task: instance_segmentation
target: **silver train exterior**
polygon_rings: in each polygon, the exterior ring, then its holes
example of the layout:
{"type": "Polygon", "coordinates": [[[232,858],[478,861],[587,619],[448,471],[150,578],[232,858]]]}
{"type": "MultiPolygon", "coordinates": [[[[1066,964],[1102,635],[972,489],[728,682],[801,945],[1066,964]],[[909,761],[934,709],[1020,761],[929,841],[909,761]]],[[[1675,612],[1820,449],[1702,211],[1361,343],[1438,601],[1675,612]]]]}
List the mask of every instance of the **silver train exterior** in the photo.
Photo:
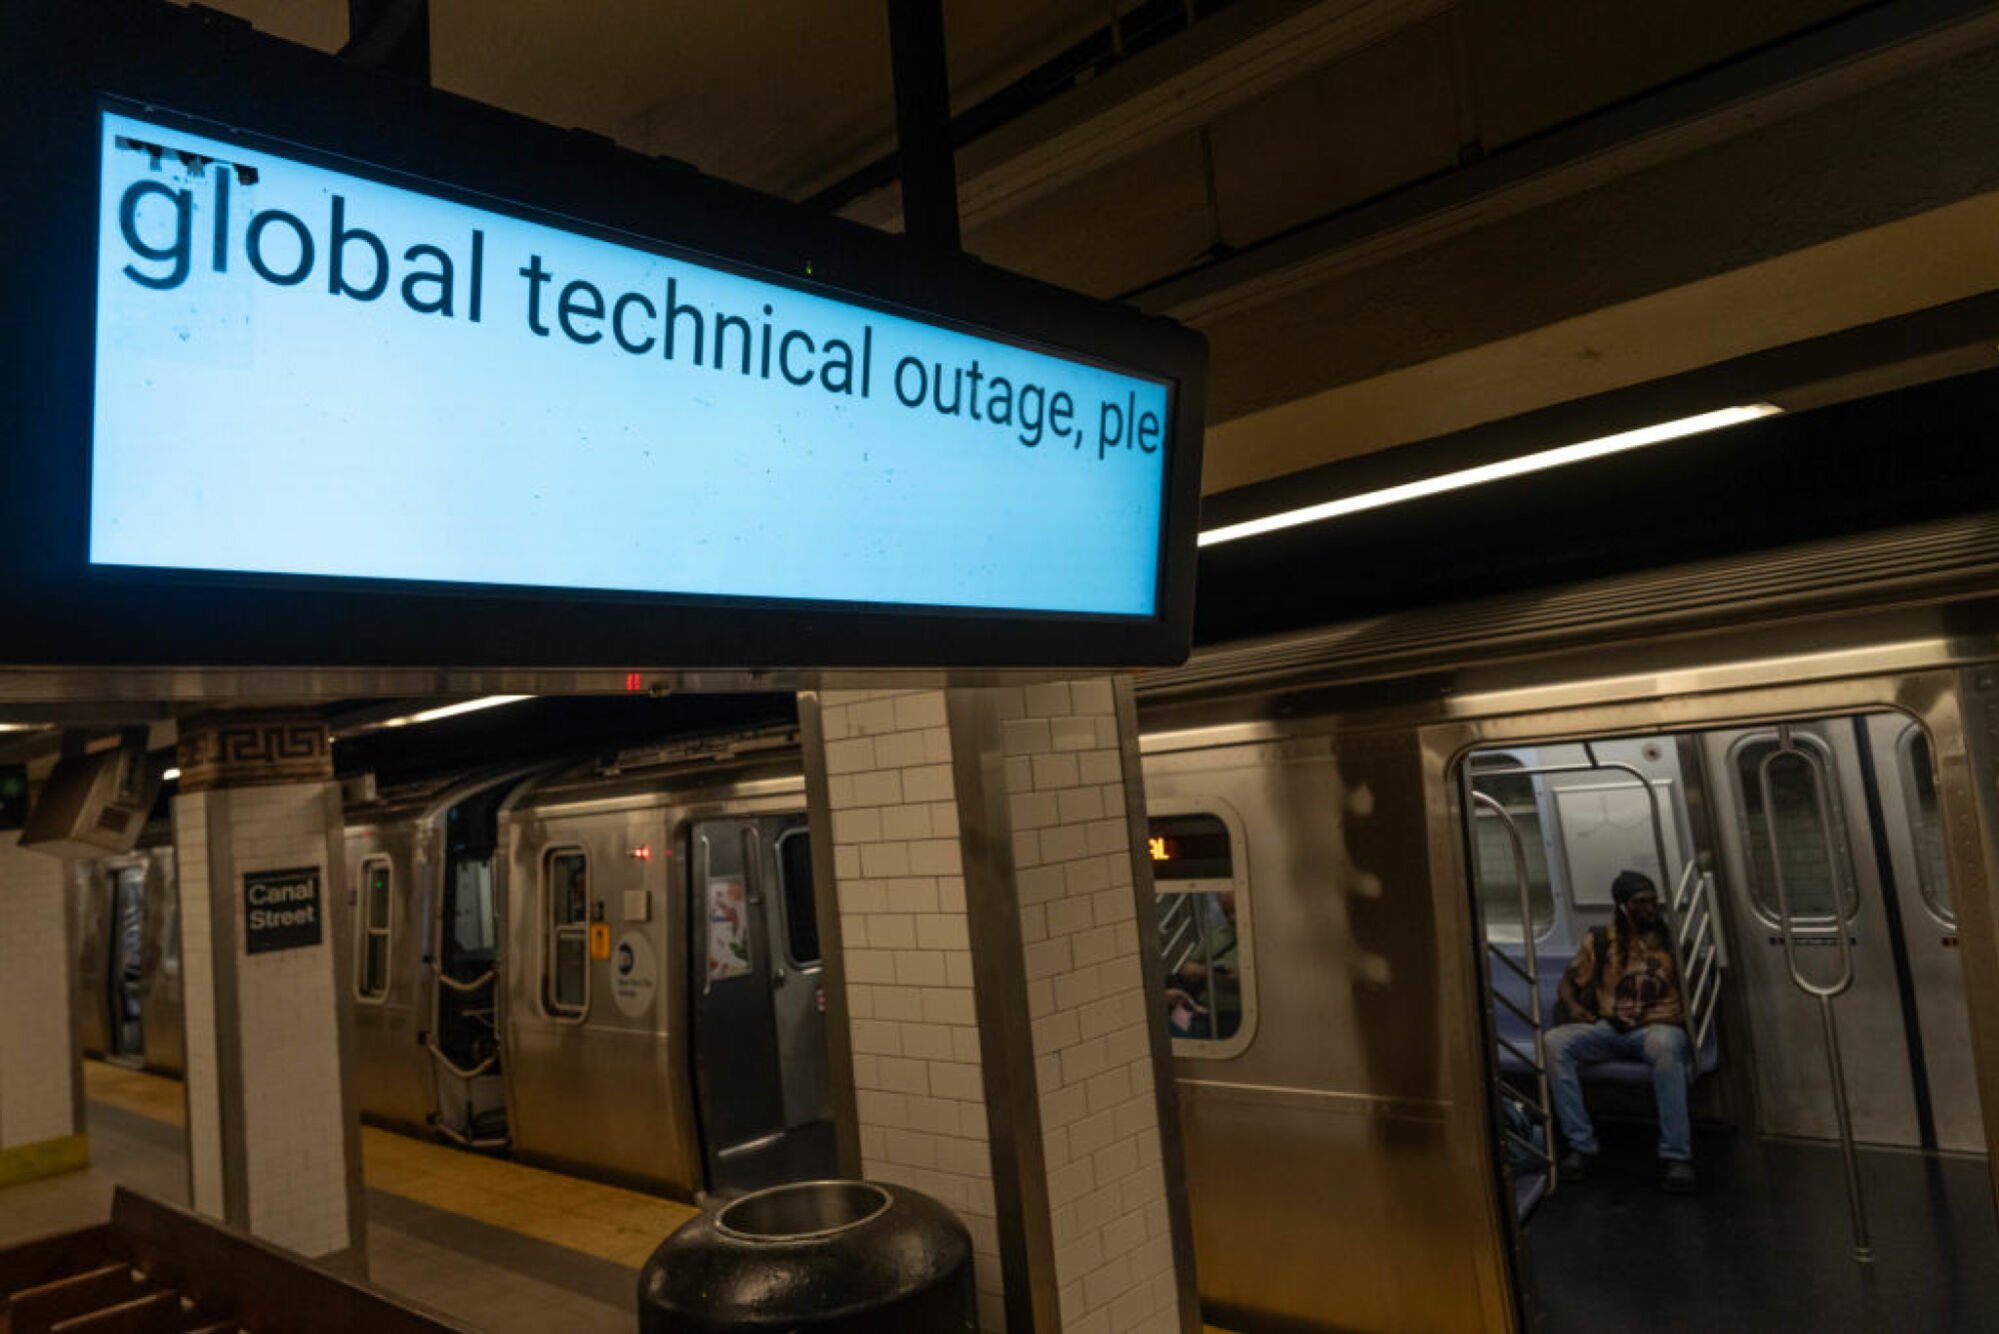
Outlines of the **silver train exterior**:
{"type": "MultiPolygon", "coordinates": [[[[1583,745],[1605,738],[1671,738],[1682,756],[1774,729],[1862,718],[1861,729],[1899,737],[1913,721],[1927,740],[1942,859],[1953,893],[1952,985],[1964,1008],[1930,1007],[1966,1047],[1948,1135],[1957,1148],[1980,1153],[1999,1130],[1999,782],[1999,518],[1986,516],[1218,648],[1139,680],[1145,792],[1155,822],[1205,818],[1226,828],[1231,854],[1202,880],[1159,879],[1163,928],[1174,893],[1233,891],[1241,944],[1242,1016],[1232,1035],[1175,1040],[1183,1154],[1201,1292],[1210,1318],[1237,1328],[1510,1329],[1521,1327],[1518,1217],[1501,1150],[1487,939],[1504,938],[1481,913],[1465,763],[1474,752],[1583,745]]],[[[796,754],[783,746],[749,755],[628,757],[629,766],[543,775],[507,789],[497,893],[509,957],[537,962],[499,970],[507,1126],[520,1152],[690,1195],[707,1186],[690,1028],[691,893],[705,880],[779,885],[778,840],[803,822],[796,754]],[[650,947],[665,1000],[643,1024],[600,1006],[581,1024],[547,1014],[544,903],[520,894],[555,854],[580,846],[617,888],[603,924],[650,947]],[[716,821],[704,853],[693,840],[701,821],[716,821]],[[711,860],[730,834],[735,864],[711,860]]],[[[416,1124],[438,1113],[434,1060],[419,1042],[436,1011],[420,994],[434,908],[415,865],[395,882],[404,942],[381,1021],[359,1046],[364,1109],[379,1118],[416,1124]]],[[[399,806],[385,799],[368,845],[394,860],[397,825],[439,821],[449,793],[399,806]]],[[[359,876],[368,809],[351,809],[349,876],[359,876]]],[[[609,988],[621,963],[591,950],[588,987],[609,988]]],[[[1731,943],[1739,961],[1756,927],[1736,920],[1731,943]]],[[[1731,858],[1742,858],[1739,831],[1712,839],[1731,858]]],[[[1561,920],[1579,929],[1587,910],[1575,897],[1561,920]]],[[[1766,1116],[1782,1118],[1786,1103],[1765,1089],[1766,1116]]],[[[1745,1008],[1739,995],[1721,1005],[1725,1026],[1745,1008]]],[[[1682,827],[1702,819],[1679,798],[1682,827]]],[[[1745,965],[1728,985],[1758,985],[1745,965]]]]}

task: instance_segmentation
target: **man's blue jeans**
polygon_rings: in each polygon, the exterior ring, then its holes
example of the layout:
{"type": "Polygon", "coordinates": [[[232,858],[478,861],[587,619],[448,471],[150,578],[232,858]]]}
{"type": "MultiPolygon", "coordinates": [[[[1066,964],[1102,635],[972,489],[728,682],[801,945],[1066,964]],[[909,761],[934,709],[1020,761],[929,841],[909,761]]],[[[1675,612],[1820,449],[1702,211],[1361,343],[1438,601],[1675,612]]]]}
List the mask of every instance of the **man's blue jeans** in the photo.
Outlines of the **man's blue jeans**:
{"type": "Polygon", "coordinates": [[[1588,1024],[1565,1024],[1549,1030],[1545,1040],[1554,1109],[1568,1147],[1584,1154],[1595,1154],[1599,1148],[1577,1075],[1578,1067],[1611,1060],[1647,1061],[1651,1066],[1660,1127],[1658,1157],[1668,1160],[1691,1161],[1691,1129],[1688,1102],[1689,1043],[1685,1028],[1675,1024],[1656,1024],[1621,1032],[1606,1020],[1588,1024]]]}

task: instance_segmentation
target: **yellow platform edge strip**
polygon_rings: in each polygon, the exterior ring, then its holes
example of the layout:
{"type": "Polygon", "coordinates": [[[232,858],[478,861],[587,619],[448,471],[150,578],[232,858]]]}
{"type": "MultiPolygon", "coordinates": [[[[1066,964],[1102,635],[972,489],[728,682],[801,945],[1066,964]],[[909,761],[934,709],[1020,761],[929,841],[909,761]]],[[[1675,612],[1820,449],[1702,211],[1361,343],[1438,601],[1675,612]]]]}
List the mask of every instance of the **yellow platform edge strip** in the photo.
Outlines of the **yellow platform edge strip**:
{"type": "Polygon", "coordinates": [[[15,1185],[83,1169],[89,1164],[88,1134],[79,1133],[0,1150],[0,1187],[15,1185]]]}

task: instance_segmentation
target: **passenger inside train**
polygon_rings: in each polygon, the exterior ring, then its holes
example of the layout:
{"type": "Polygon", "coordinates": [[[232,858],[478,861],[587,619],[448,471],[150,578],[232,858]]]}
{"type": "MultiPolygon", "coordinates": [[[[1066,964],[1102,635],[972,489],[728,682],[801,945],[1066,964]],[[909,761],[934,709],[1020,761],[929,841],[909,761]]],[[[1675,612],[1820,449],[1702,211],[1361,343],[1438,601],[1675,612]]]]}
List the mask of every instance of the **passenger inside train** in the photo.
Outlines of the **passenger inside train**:
{"type": "Polygon", "coordinates": [[[1237,929],[1237,896],[1231,882],[1229,831],[1215,816],[1197,813],[1153,818],[1149,843],[1156,883],[1161,887],[1159,927],[1166,980],[1164,996],[1170,1032],[1176,1040],[1225,1042],[1241,1030],[1243,1005],[1237,929]]]}
{"type": "Polygon", "coordinates": [[[1213,909],[1201,904],[1195,916],[1206,918],[1218,910],[1221,920],[1207,928],[1169,979],[1166,995],[1174,1035],[1192,1039],[1228,1039],[1239,1029],[1241,1018],[1240,984],[1235,927],[1235,897],[1232,891],[1216,894],[1213,909]]]}
{"type": "Polygon", "coordinates": [[[1600,1149],[1578,1078],[1578,1067],[1611,1060],[1643,1061],[1650,1066],[1660,1125],[1660,1185],[1670,1192],[1689,1192],[1695,1187],[1687,1096],[1688,1046],[1682,989],[1670,931],[1662,913],[1656,884],[1641,872],[1626,869],[1618,874],[1610,887],[1615,909],[1609,927],[1592,927],[1560,980],[1556,1016],[1562,1021],[1546,1038],[1548,1070],[1555,1112],[1566,1147],[1559,1170],[1571,1180],[1583,1180],[1600,1149]]]}
{"type": "MultiPolygon", "coordinates": [[[[1958,1211],[1980,1215],[1986,1163],[1956,917],[1929,736],[1922,723],[1901,712],[1881,710],[1798,718],[1745,718],[1701,731],[1563,737],[1474,749],[1461,765],[1472,887],[1483,920],[1497,1097],[1494,1160],[1513,1187],[1519,1242],[1537,1306],[1558,1324],[1614,1300],[1620,1279],[1572,1262],[1583,1250],[1643,1248],[1674,1273],[1808,1275],[1841,1252],[1872,1270],[1878,1235],[1950,1234],[1970,1265],[1988,1262],[1984,1233],[1956,1236],[1958,1211]],[[1699,1205],[1668,1198],[1695,1189],[1694,1156],[1703,1162],[1699,1205]],[[1648,1173],[1669,1196],[1637,1189],[1648,1173]]],[[[1954,1282],[1949,1261],[1939,1261],[1923,1281],[1954,1282]]],[[[1918,1280],[1905,1255],[1896,1282],[1918,1280]]]]}

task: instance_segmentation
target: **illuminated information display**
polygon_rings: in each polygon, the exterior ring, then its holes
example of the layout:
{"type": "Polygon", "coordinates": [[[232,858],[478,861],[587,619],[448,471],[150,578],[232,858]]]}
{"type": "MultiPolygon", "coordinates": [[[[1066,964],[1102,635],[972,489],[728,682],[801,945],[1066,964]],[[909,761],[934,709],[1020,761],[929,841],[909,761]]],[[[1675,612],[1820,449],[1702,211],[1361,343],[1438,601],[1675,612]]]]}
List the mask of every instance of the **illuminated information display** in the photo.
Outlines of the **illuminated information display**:
{"type": "Polygon", "coordinates": [[[1172,384],[744,274],[508,205],[481,206],[331,166],[316,153],[271,151],[108,108],[102,112],[87,560],[95,566],[1147,618],[1159,614],[1169,454],[1174,445],[1172,384]]]}

